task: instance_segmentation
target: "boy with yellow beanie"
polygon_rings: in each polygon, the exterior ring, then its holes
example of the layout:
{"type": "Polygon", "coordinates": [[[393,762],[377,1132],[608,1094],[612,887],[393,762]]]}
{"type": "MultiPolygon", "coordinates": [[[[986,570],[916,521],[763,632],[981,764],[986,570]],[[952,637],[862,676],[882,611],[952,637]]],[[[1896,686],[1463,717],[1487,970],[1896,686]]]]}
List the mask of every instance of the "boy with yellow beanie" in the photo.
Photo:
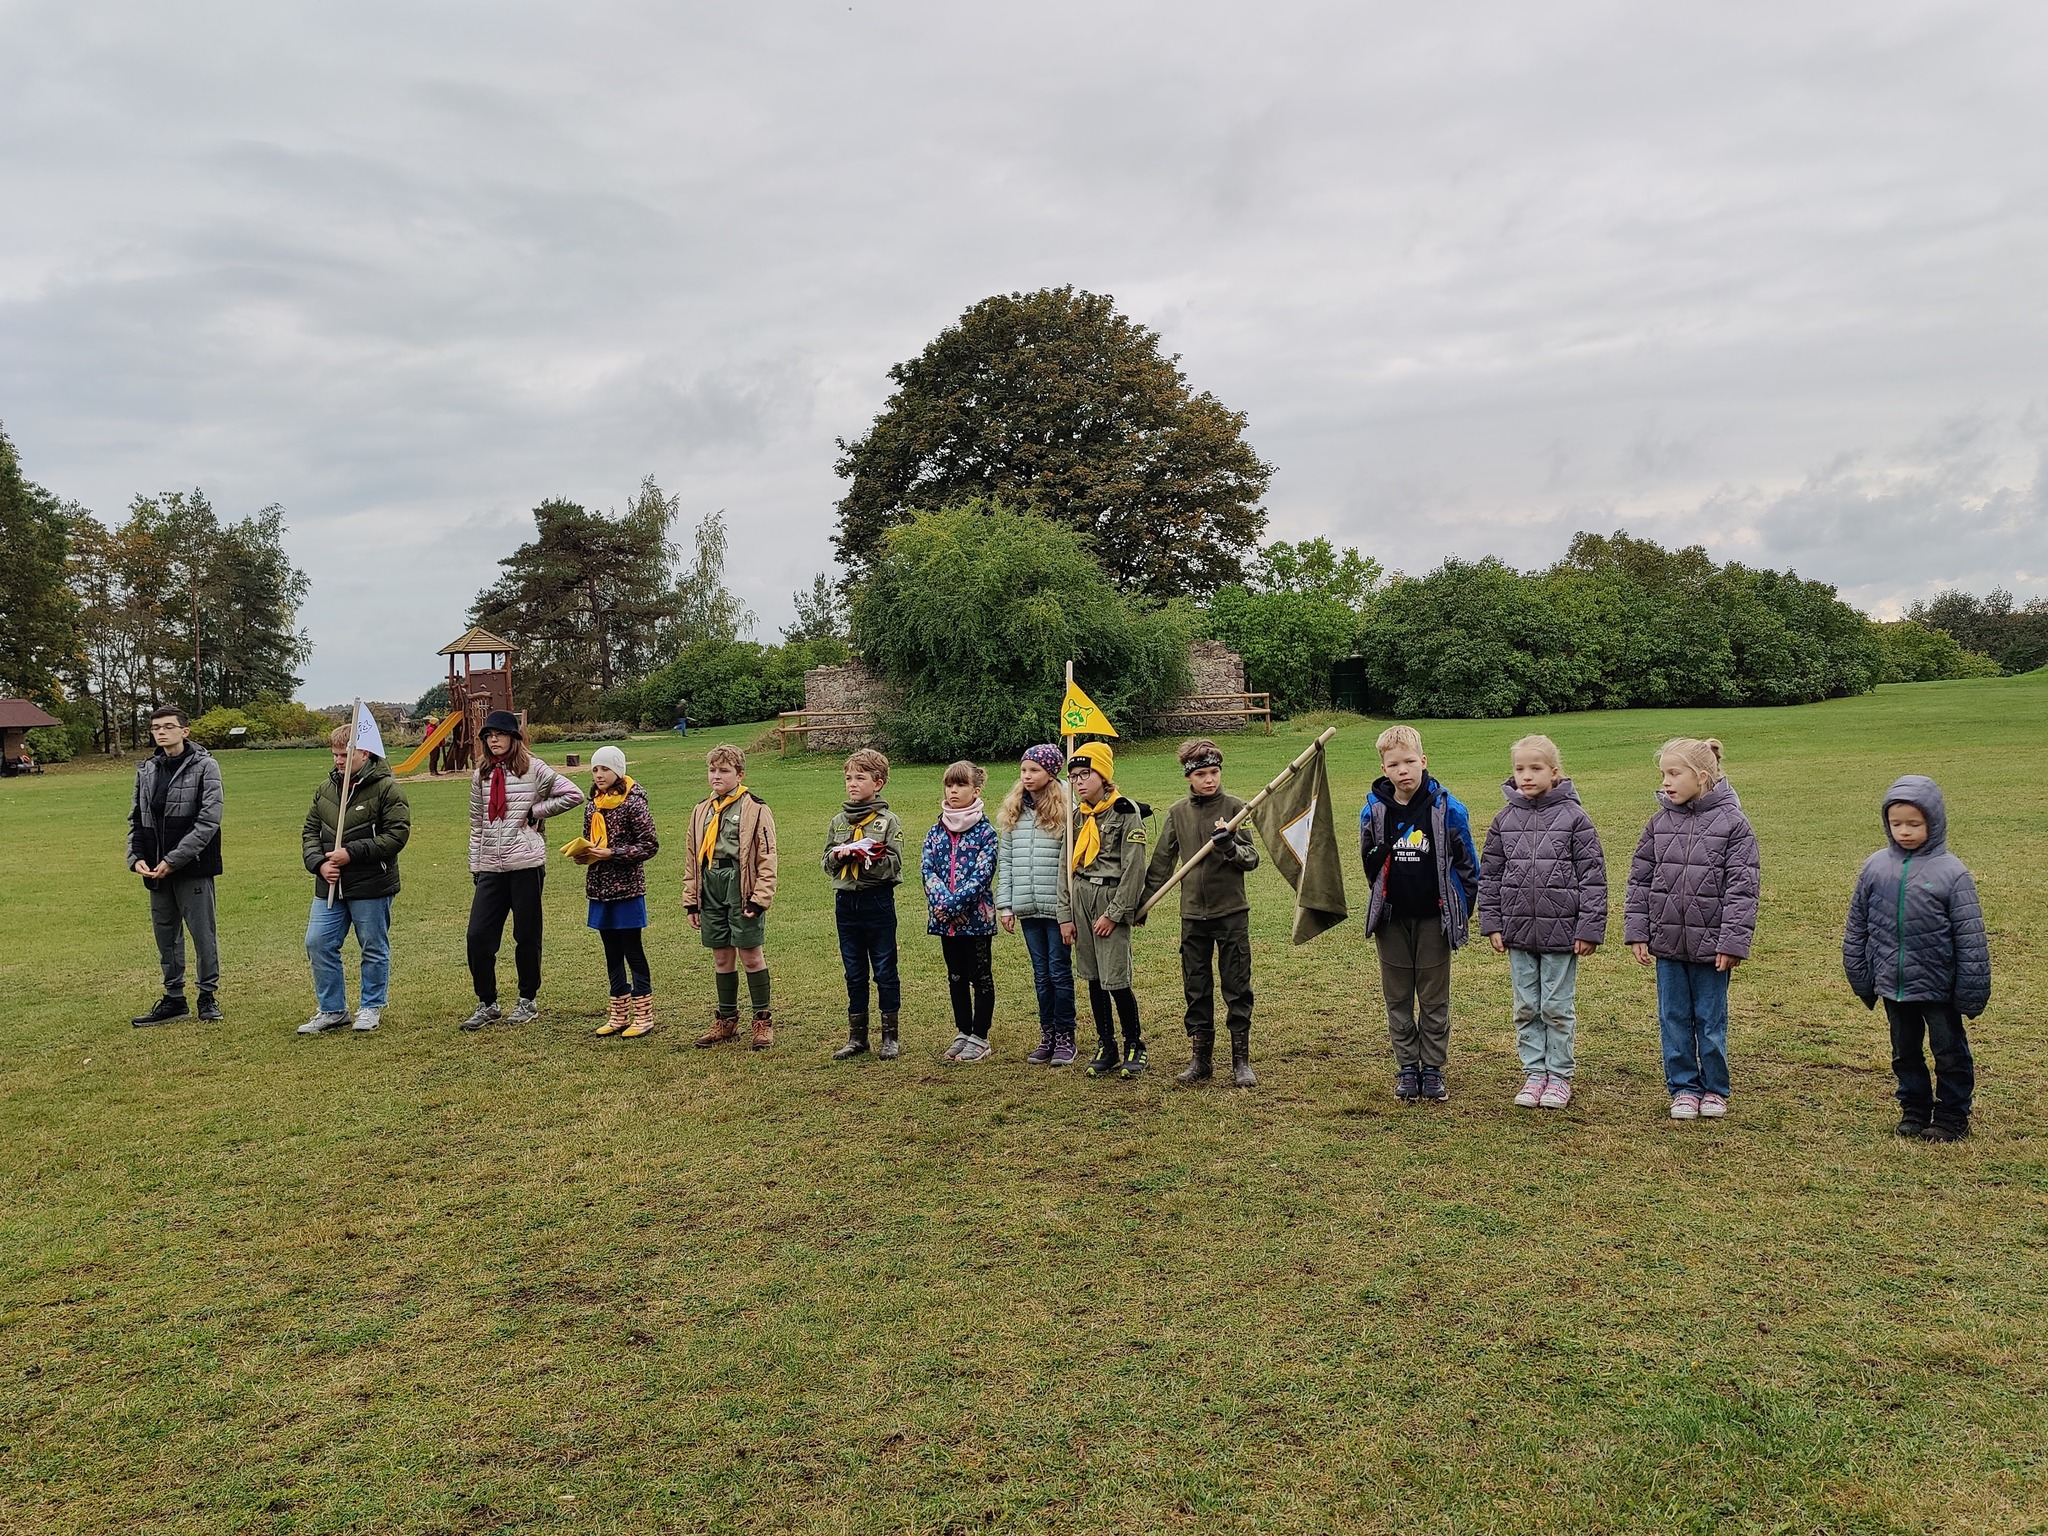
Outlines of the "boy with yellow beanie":
{"type": "Polygon", "coordinates": [[[1107,744],[1092,741],[1076,749],[1067,766],[1074,797],[1071,878],[1058,906],[1063,940],[1072,945],[1074,976],[1086,982],[1100,1044],[1086,1071],[1091,1078],[1115,1073],[1127,1080],[1144,1073],[1148,1064],[1133,983],[1133,957],[1130,924],[1142,902],[1146,870],[1146,807],[1119,794],[1114,783],[1114,756],[1107,744]]]}

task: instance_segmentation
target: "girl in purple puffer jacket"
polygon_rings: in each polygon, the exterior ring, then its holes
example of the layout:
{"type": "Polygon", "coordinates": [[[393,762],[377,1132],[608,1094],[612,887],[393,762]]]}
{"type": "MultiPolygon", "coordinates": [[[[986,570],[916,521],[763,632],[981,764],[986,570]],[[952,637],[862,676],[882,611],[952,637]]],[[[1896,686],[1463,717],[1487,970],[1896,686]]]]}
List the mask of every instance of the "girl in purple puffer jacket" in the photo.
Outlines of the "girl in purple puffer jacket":
{"type": "Polygon", "coordinates": [[[1481,861],[1477,909],[1480,928],[1495,952],[1508,954],[1513,990],[1513,1018],[1526,1080],[1513,1101],[1521,1107],[1563,1108],[1571,1102],[1575,1062],[1575,988],[1578,960],[1592,954],[1605,937],[1609,905],[1604,855],[1596,829],[1562,770],[1558,749],[1548,736],[1530,735],[1511,748],[1511,777],[1503,787],[1505,803],[1488,828],[1481,861]]]}
{"type": "Polygon", "coordinates": [[[1725,1116],[1731,1087],[1726,1046],[1728,985],[1733,970],[1748,956],[1757,920],[1760,888],[1759,855],[1754,833],[1722,771],[1720,742],[1677,737],[1660,749],[1660,807],[1646,826],[1632,860],[1626,894],[1624,939],[1642,965],[1656,965],[1660,1032],[1673,1120],[1725,1116]]]}

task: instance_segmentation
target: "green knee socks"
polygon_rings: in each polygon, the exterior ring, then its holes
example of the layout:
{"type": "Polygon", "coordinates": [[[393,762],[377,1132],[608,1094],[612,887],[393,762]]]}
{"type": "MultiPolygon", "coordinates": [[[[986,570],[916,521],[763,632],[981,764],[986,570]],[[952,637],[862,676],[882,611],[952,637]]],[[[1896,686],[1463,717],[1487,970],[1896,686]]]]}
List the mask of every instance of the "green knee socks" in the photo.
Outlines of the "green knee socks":
{"type": "Polygon", "coordinates": [[[715,972],[717,996],[717,1013],[721,1016],[737,1016],[739,980],[738,971],[715,972]]]}
{"type": "Polygon", "coordinates": [[[769,1012],[770,1004],[770,979],[769,972],[765,966],[757,971],[747,971],[746,976],[750,1000],[755,1013],[769,1012]]]}

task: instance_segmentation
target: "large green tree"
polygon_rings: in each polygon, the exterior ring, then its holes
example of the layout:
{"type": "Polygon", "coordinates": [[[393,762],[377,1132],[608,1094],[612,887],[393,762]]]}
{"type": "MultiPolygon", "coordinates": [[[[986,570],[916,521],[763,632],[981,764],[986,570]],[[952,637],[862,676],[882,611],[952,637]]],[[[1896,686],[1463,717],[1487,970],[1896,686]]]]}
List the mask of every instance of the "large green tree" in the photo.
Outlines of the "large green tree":
{"type": "Polygon", "coordinates": [[[1029,508],[1090,537],[1095,556],[1117,589],[1162,599],[1206,595],[1243,576],[1243,564],[1266,525],[1261,500],[1273,471],[1245,442],[1246,419],[1206,393],[1191,393],[1174,357],[1161,354],[1159,335],[1117,313],[1112,298],[1064,287],[988,298],[968,310],[915,357],[888,370],[896,388],[866,436],[840,444],[837,472],[852,483],[841,501],[835,543],[841,560],[857,577],[875,563],[888,530],[918,513],[980,501],[1029,508]]]}
{"type": "Polygon", "coordinates": [[[65,510],[54,495],[25,478],[14,445],[0,428],[0,694],[24,696],[50,706],[62,698],[61,676],[76,665],[79,649],[75,618],[76,604],[64,580],[68,525],[65,510]]]}

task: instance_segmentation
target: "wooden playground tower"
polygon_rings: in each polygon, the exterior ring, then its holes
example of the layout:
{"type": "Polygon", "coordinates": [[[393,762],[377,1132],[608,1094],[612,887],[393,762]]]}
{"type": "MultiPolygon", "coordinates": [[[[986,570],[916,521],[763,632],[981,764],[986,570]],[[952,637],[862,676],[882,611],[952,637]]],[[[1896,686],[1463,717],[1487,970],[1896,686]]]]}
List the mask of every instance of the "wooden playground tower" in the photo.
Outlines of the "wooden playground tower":
{"type": "Polygon", "coordinates": [[[477,625],[438,651],[448,658],[449,711],[398,773],[409,772],[426,763],[433,773],[467,773],[476,762],[482,721],[494,710],[516,711],[512,686],[511,659],[517,647],[477,625]]]}

